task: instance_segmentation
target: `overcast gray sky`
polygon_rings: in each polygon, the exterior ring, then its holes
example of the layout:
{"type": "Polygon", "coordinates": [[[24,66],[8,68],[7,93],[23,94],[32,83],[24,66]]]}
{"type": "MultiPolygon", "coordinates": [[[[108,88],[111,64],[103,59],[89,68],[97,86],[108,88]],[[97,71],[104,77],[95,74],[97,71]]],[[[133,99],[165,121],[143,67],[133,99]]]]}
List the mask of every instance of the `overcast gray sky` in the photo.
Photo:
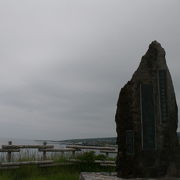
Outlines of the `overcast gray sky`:
{"type": "Polygon", "coordinates": [[[146,51],[151,41],[158,40],[166,50],[166,57],[175,87],[178,105],[180,101],[180,50],[180,0],[0,0],[0,137],[38,139],[61,139],[91,137],[107,137],[116,135],[114,118],[116,109],[116,104],[120,89],[130,78],[138,66],[141,58],[146,51]]]}

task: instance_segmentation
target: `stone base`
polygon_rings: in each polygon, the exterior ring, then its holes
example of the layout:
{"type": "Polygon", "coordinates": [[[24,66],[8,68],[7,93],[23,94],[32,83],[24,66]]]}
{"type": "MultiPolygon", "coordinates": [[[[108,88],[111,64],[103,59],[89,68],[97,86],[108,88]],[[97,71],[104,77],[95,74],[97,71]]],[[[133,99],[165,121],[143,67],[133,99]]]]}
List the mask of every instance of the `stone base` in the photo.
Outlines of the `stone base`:
{"type": "Polygon", "coordinates": [[[120,178],[116,177],[116,173],[105,173],[101,172],[97,173],[93,172],[82,172],[80,175],[80,179],[78,180],[180,180],[180,178],[132,178],[128,179],[120,178]]]}
{"type": "Polygon", "coordinates": [[[116,177],[117,173],[107,173],[101,172],[97,173],[96,171],[96,173],[92,172],[82,172],[80,175],[80,179],[78,180],[121,180],[121,178],[116,177]]]}

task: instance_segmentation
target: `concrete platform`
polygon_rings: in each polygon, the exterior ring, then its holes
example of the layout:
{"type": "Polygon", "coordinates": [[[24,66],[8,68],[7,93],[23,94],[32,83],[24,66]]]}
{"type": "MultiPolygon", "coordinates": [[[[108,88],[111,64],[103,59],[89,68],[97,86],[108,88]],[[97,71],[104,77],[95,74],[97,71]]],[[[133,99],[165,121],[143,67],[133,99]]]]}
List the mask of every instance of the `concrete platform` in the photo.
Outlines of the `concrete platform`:
{"type": "Polygon", "coordinates": [[[80,175],[80,179],[78,180],[121,180],[121,178],[118,178],[116,177],[116,173],[110,173],[112,174],[106,173],[97,173],[89,172],[91,173],[87,172],[82,172],[80,175]]]}
{"type": "Polygon", "coordinates": [[[88,172],[82,172],[80,175],[80,179],[78,180],[180,180],[180,178],[168,178],[170,177],[164,178],[157,178],[159,179],[155,178],[157,179],[153,178],[136,178],[128,179],[120,178],[116,177],[116,173],[110,173],[112,174],[107,173],[103,173],[99,172],[100,173],[88,172]]]}

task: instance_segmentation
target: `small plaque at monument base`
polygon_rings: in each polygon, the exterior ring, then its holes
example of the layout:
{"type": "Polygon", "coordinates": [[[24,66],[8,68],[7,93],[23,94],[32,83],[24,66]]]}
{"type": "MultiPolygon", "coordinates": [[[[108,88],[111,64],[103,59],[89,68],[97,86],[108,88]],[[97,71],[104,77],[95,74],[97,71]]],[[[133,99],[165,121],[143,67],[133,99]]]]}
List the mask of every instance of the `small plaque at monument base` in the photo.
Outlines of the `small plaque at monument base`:
{"type": "Polygon", "coordinates": [[[134,135],[132,130],[127,130],[126,133],[126,146],[127,154],[132,155],[133,155],[134,151],[134,135]]]}

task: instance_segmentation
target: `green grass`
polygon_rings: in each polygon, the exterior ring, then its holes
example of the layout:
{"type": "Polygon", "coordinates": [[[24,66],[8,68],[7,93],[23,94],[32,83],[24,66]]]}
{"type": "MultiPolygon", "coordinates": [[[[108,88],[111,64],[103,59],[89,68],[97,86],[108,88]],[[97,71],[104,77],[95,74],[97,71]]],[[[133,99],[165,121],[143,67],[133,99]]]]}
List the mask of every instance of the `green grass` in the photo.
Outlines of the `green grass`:
{"type": "MultiPolygon", "coordinates": [[[[97,164],[93,164],[95,160],[105,160],[109,159],[106,156],[102,155],[97,155],[93,152],[86,152],[73,157],[73,158],[78,159],[82,161],[81,163],[77,163],[73,165],[59,166],[55,167],[41,168],[37,166],[24,166],[18,169],[6,170],[0,170],[0,180],[78,180],[79,178],[80,172],[101,172],[99,171],[110,172],[115,171],[115,169],[111,167],[102,167],[97,164]]],[[[72,158],[71,156],[67,156],[65,157],[61,155],[54,156],[54,161],[57,162],[66,162],[71,158],[72,158]]],[[[29,154],[24,155],[26,156],[21,156],[20,161],[25,160],[34,160],[34,156],[31,157],[29,154]]]]}
{"type": "Polygon", "coordinates": [[[36,177],[27,178],[26,180],[62,180],[60,179],[65,180],[79,180],[79,174],[75,173],[77,174],[70,174],[56,173],[58,174],[46,176],[36,177]]]}
{"type": "Polygon", "coordinates": [[[56,167],[56,168],[41,169],[34,166],[33,167],[28,166],[30,167],[23,167],[17,170],[12,170],[4,171],[0,173],[0,180],[62,180],[78,180],[79,176],[79,172],[77,171],[71,171],[71,168],[61,169],[56,167]]]}
{"type": "Polygon", "coordinates": [[[112,168],[108,168],[100,167],[99,165],[87,163],[78,163],[75,165],[61,167],[63,166],[60,166],[58,167],[40,168],[36,166],[28,166],[24,167],[14,170],[1,170],[0,175],[0,180],[62,180],[78,180],[79,178],[80,172],[97,172],[101,171],[108,172],[114,171],[114,169],[112,168]]]}

